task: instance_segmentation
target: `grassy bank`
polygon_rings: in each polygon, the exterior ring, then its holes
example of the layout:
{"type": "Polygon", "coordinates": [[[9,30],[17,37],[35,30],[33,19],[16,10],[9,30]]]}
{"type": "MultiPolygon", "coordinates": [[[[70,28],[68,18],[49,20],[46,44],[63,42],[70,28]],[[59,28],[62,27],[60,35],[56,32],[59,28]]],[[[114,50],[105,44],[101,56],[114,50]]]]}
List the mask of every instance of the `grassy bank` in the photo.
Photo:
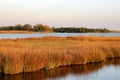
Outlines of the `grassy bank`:
{"type": "Polygon", "coordinates": [[[20,33],[18,34],[23,33],[33,33],[29,31],[24,31],[12,30],[7,31],[3,30],[1,31],[0,32],[2,34],[9,34],[7,33],[11,34],[15,34],[20,33]]]}
{"type": "Polygon", "coordinates": [[[36,38],[18,39],[4,39],[0,40],[0,73],[11,74],[15,74],[23,72],[33,72],[44,68],[45,69],[53,69],[60,66],[64,66],[81,64],[85,64],[93,62],[100,62],[107,59],[107,58],[111,58],[120,57],[120,37],[88,37],[81,36],[77,37],[50,37],[36,38]]]}
{"type": "Polygon", "coordinates": [[[74,66],[60,67],[53,70],[48,70],[46,71],[42,70],[27,74],[27,73],[15,75],[14,76],[4,75],[5,76],[1,75],[0,74],[0,79],[3,80],[34,80],[32,79],[37,80],[60,80],[56,78],[64,77],[68,76],[70,74],[79,75],[77,76],[84,75],[88,75],[92,73],[94,73],[100,70],[105,67],[111,66],[111,65],[115,67],[120,66],[120,59],[114,59],[110,60],[112,59],[108,60],[110,59],[107,60],[100,63],[94,63],[96,64],[92,63],[94,64],[88,64],[81,66],[78,65],[74,66]]]}

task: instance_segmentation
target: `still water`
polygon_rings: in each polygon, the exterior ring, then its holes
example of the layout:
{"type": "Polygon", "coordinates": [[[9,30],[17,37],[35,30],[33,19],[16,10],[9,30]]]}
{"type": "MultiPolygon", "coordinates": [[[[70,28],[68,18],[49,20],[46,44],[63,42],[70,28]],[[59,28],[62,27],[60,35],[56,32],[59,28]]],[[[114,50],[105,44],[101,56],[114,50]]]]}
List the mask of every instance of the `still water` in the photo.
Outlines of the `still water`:
{"type": "Polygon", "coordinates": [[[8,75],[0,75],[0,80],[120,80],[120,59],[111,59],[113,60],[108,60],[104,62],[100,63],[94,63],[83,65],[72,66],[66,67],[60,67],[53,70],[46,71],[44,70],[38,71],[38,72],[22,74],[12,76],[8,75]]]}
{"type": "Polygon", "coordinates": [[[61,37],[70,36],[120,36],[120,33],[40,33],[42,34],[38,33],[40,34],[0,34],[0,39],[5,38],[14,38],[12,39],[17,38],[23,38],[34,37],[38,37],[51,36],[63,36],[61,37]]]}

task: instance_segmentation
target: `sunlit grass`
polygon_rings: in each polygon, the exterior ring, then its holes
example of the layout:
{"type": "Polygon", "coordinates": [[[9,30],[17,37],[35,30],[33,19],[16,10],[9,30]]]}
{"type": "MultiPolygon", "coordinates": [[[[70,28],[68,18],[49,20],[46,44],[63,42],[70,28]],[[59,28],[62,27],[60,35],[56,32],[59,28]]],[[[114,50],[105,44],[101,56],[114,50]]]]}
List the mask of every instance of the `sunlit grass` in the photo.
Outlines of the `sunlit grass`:
{"type": "Polygon", "coordinates": [[[45,69],[52,69],[60,66],[64,66],[80,64],[84,64],[94,62],[100,62],[107,59],[108,58],[120,57],[120,37],[89,37],[79,36],[77,37],[48,37],[38,38],[16,39],[4,39],[0,40],[0,72],[2,72],[6,74],[16,74],[22,72],[31,72],[39,70],[44,68],[45,69]]]}

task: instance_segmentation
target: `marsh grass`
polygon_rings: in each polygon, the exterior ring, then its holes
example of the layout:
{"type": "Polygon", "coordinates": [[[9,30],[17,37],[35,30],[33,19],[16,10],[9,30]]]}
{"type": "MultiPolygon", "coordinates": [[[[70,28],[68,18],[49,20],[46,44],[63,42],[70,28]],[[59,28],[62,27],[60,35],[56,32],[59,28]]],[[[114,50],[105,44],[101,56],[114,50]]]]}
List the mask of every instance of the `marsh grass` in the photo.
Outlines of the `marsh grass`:
{"type": "Polygon", "coordinates": [[[100,62],[106,60],[107,58],[111,58],[120,57],[120,37],[88,37],[83,36],[71,37],[55,37],[49,36],[51,37],[35,38],[31,38],[19,39],[21,38],[15,39],[4,39],[0,40],[0,73],[9,74],[17,74],[23,72],[33,72],[44,68],[45,69],[53,69],[60,66],[67,66],[72,65],[85,64],[95,62],[100,62]]]}

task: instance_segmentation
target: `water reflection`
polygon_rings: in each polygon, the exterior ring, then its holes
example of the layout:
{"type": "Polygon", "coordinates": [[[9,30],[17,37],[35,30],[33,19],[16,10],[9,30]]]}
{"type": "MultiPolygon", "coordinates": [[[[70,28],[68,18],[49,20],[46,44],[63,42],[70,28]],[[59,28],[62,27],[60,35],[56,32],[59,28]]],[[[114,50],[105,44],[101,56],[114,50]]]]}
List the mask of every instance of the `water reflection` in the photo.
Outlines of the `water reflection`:
{"type": "Polygon", "coordinates": [[[112,60],[108,60],[104,62],[100,63],[93,63],[89,64],[82,66],[84,65],[74,66],[62,67],[54,69],[55,70],[44,71],[46,70],[41,70],[37,72],[32,73],[22,74],[12,76],[8,75],[0,75],[0,80],[120,80],[119,76],[120,76],[119,72],[120,70],[120,59],[116,59],[112,60]]]}

